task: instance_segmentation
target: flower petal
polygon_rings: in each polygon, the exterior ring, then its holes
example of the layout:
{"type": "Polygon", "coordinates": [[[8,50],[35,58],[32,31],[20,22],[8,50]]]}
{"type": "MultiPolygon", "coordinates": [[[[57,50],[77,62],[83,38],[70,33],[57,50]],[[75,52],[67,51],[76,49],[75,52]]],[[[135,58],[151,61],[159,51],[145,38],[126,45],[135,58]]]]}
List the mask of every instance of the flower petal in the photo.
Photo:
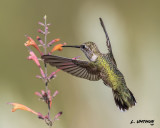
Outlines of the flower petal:
{"type": "Polygon", "coordinates": [[[52,102],[51,91],[49,89],[47,95],[48,93],[48,101],[49,99],[48,103],[50,108],[51,108],[52,102]]]}
{"type": "Polygon", "coordinates": [[[27,35],[28,41],[23,45],[27,46],[36,45],[35,41],[30,37],[28,36],[27,35]]]}
{"type": "Polygon", "coordinates": [[[44,72],[40,66],[40,71],[43,78],[45,78],[46,77],[44,72]]]}
{"type": "Polygon", "coordinates": [[[57,44],[56,47],[55,45],[51,51],[51,53],[57,50],[61,51],[62,50],[62,46],[66,45],[66,43],[62,44],[57,44]]]}
{"type": "Polygon", "coordinates": [[[42,34],[45,34],[45,32],[40,29],[38,29],[38,32],[42,34]]]}
{"type": "Polygon", "coordinates": [[[51,51],[51,53],[57,50],[61,51],[62,49],[63,44],[57,44],[56,47],[55,45],[51,51]]]}
{"type": "Polygon", "coordinates": [[[55,70],[57,71],[51,73],[48,78],[50,80],[55,77],[56,77],[56,73],[60,71],[60,69],[55,70]]]}
{"type": "Polygon", "coordinates": [[[38,36],[37,35],[37,39],[42,46],[44,46],[44,44],[40,37],[38,36]]]}
{"type": "Polygon", "coordinates": [[[32,60],[36,63],[39,68],[40,66],[40,65],[39,61],[37,57],[34,53],[33,51],[28,52],[30,53],[30,57],[29,55],[28,59],[32,60]]]}
{"type": "Polygon", "coordinates": [[[12,112],[14,112],[18,109],[19,109],[23,110],[28,111],[38,116],[38,113],[24,105],[16,103],[7,103],[13,105],[12,112]]]}
{"type": "Polygon", "coordinates": [[[43,90],[41,90],[42,95],[44,96],[45,95],[45,91],[43,90]]]}
{"type": "Polygon", "coordinates": [[[37,49],[40,54],[42,55],[42,53],[39,48],[38,46],[32,38],[28,36],[27,39],[28,37],[28,41],[23,45],[28,46],[32,46],[37,49]]]}
{"type": "Polygon", "coordinates": [[[52,98],[54,98],[59,92],[56,90],[53,95],[52,98]]]}
{"type": "Polygon", "coordinates": [[[50,80],[56,76],[55,73],[57,72],[53,72],[49,75],[48,79],[50,80]]]}
{"type": "Polygon", "coordinates": [[[62,114],[62,112],[60,112],[54,117],[54,121],[57,120],[59,120],[59,118],[62,114]]]}
{"type": "Polygon", "coordinates": [[[39,25],[44,26],[45,26],[42,22],[38,22],[39,25]]]}
{"type": "Polygon", "coordinates": [[[41,79],[42,79],[42,77],[38,75],[36,75],[36,78],[41,79]]]}
{"type": "Polygon", "coordinates": [[[42,98],[42,94],[38,92],[35,92],[35,95],[40,96],[38,97],[42,98]]]}
{"type": "Polygon", "coordinates": [[[50,46],[55,42],[57,42],[61,40],[58,38],[53,40],[47,44],[48,48],[50,46]]]}

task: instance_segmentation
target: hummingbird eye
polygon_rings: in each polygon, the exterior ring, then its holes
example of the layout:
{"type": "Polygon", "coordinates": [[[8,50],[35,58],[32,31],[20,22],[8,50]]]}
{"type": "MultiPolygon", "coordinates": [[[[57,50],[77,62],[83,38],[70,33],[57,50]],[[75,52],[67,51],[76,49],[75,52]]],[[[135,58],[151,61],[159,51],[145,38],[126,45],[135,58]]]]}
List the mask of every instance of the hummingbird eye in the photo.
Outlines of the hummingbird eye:
{"type": "Polygon", "coordinates": [[[82,45],[82,48],[85,49],[86,48],[85,45],[82,45]]]}

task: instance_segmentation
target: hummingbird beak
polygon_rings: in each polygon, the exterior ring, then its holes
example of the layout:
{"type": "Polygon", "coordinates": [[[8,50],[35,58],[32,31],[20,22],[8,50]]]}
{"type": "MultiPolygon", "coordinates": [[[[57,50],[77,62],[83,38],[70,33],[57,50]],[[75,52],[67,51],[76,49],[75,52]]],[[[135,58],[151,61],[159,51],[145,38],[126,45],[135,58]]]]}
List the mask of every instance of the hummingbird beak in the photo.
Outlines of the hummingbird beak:
{"type": "Polygon", "coordinates": [[[77,48],[81,48],[81,47],[76,45],[76,46],[65,45],[61,47],[70,47],[77,48]]]}

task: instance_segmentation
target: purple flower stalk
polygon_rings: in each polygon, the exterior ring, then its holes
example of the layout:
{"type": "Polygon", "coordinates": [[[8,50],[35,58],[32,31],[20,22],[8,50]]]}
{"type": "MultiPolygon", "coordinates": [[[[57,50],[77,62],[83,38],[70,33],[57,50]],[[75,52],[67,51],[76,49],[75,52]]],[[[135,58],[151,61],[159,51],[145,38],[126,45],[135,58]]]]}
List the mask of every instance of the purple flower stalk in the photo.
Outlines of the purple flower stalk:
{"type": "MultiPolygon", "coordinates": [[[[51,92],[48,87],[48,83],[54,78],[56,77],[56,73],[61,70],[59,69],[57,69],[57,70],[53,72],[48,75],[48,73],[47,64],[42,61],[43,63],[42,65],[39,60],[40,60],[35,53],[31,50],[30,46],[32,46],[40,53],[40,59],[42,55],[46,54],[50,54],[55,51],[57,50],[61,51],[64,44],[57,44],[57,45],[53,47],[51,51],[48,51],[47,47],[48,49],[54,43],[59,41],[61,39],[53,39],[51,42],[47,43],[47,35],[49,34],[48,30],[48,26],[51,24],[47,24],[46,19],[47,21],[47,17],[45,15],[44,18],[44,23],[40,22],[37,23],[43,27],[44,27],[44,30],[38,29],[38,32],[44,35],[44,41],[38,36],[37,35],[37,39],[40,45],[42,46],[40,50],[39,46],[31,37],[27,36],[26,36],[28,40],[25,44],[25,46],[29,49],[29,53],[28,60],[31,60],[36,64],[40,71],[40,75],[37,75],[36,77],[42,80],[45,85],[45,89],[40,92],[35,92],[35,96],[36,94],[39,98],[40,99],[46,103],[48,108],[48,113],[44,115],[43,115],[40,113],[35,111],[24,105],[16,103],[8,103],[12,105],[13,105],[12,112],[17,111],[15,110],[19,109],[23,110],[28,111],[38,116],[38,118],[44,120],[47,125],[52,126],[55,121],[58,120],[59,120],[59,118],[62,114],[62,112],[60,112],[56,115],[55,115],[53,119],[51,119],[51,112],[52,102],[54,98],[55,98],[58,93],[57,89],[54,93],[51,93],[51,92]],[[43,53],[41,52],[44,51],[43,53]]],[[[74,59],[76,59],[75,57],[74,59]]]]}

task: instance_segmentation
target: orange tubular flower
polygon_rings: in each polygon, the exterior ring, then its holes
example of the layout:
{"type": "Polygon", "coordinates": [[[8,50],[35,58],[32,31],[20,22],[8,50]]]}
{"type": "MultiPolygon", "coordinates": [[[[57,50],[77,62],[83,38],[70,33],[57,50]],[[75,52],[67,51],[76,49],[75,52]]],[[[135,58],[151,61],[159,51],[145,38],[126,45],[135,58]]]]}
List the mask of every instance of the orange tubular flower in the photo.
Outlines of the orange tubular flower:
{"type": "Polygon", "coordinates": [[[37,49],[40,54],[42,55],[42,53],[39,48],[37,44],[35,42],[31,37],[27,37],[28,39],[28,41],[23,45],[28,46],[32,46],[37,49]]]}
{"type": "Polygon", "coordinates": [[[59,44],[55,45],[51,51],[51,53],[57,50],[60,51],[62,51],[62,46],[66,45],[66,43],[62,44],[59,44]]]}
{"type": "Polygon", "coordinates": [[[19,109],[23,110],[28,111],[38,116],[39,116],[39,113],[38,113],[31,109],[21,104],[15,103],[7,103],[13,105],[12,112],[14,112],[18,109],[19,109]]]}

